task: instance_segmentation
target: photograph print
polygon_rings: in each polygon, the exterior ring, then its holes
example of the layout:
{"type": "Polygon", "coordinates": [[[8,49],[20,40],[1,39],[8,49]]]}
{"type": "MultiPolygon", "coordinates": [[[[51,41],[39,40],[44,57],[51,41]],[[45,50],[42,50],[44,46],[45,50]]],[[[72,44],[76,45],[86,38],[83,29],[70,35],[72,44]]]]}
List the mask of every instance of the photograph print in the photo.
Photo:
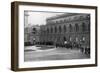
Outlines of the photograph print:
{"type": "Polygon", "coordinates": [[[33,11],[25,10],[24,13],[24,22],[25,20],[24,29],[24,61],[40,61],[57,60],[65,60],[82,59],[89,59],[90,57],[90,49],[91,51],[90,44],[90,25],[91,27],[90,22],[91,16],[90,14],[82,13],[78,13],[56,12],[38,11],[33,11]]]}
{"type": "Polygon", "coordinates": [[[57,4],[42,3],[22,2],[13,2],[12,5],[11,13],[12,19],[11,25],[12,43],[11,48],[12,46],[11,53],[11,69],[15,71],[35,70],[54,69],[65,68],[84,67],[97,66],[97,7],[95,6],[87,6],[77,5],[57,4]]]}

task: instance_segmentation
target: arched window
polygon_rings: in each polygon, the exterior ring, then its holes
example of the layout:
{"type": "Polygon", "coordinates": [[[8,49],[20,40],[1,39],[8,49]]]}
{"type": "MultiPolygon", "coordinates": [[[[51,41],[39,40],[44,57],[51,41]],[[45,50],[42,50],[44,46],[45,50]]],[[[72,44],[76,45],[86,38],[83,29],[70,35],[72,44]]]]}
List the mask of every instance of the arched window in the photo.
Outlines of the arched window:
{"type": "Polygon", "coordinates": [[[59,31],[61,34],[62,31],[61,26],[59,26],[59,31]]]}
{"type": "Polygon", "coordinates": [[[63,30],[64,28],[64,32],[66,32],[66,26],[64,24],[63,30]]]}
{"type": "Polygon", "coordinates": [[[55,33],[57,33],[57,27],[55,25],[55,33]]]}
{"type": "Polygon", "coordinates": [[[36,34],[37,30],[36,28],[33,28],[33,34],[36,34]]]}
{"type": "Polygon", "coordinates": [[[69,28],[69,32],[72,32],[72,25],[70,23],[69,28]]]}
{"type": "Polygon", "coordinates": [[[78,24],[75,24],[75,30],[76,32],[79,31],[79,27],[78,24]]]}
{"type": "Polygon", "coordinates": [[[51,33],[53,33],[53,28],[51,26],[51,33]]]}
{"type": "Polygon", "coordinates": [[[47,33],[49,33],[49,28],[47,28],[47,33]]]}
{"type": "Polygon", "coordinates": [[[85,23],[82,23],[82,31],[84,32],[86,29],[85,23]]]}

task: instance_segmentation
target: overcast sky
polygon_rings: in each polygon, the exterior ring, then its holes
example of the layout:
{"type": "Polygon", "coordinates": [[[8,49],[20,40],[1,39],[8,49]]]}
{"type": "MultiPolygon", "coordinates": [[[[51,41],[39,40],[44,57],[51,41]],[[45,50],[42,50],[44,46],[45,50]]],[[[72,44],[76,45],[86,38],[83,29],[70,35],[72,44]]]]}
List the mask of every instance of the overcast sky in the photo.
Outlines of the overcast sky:
{"type": "Polygon", "coordinates": [[[42,24],[46,24],[46,18],[54,16],[61,14],[63,13],[59,13],[47,12],[40,12],[28,11],[28,16],[29,14],[28,19],[28,24],[35,25],[36,24],[41,25],[42,24]]]}

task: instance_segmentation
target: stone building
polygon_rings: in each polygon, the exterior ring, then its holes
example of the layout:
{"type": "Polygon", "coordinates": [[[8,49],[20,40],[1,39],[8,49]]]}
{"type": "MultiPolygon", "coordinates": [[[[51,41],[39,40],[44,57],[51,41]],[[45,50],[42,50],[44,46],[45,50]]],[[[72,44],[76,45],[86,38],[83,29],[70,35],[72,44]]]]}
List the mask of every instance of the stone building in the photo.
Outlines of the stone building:
{"type": "Polygon", "coordinates": [[[63,13],[65,14],[58,15],[51,17],[47,18],[46,21],[46,25],[43,25],[40,29],[41,32],[40,37],[40,42],[45,44],[50,43],[53,45],[57,44],[62,45],[66,42],[66,43],[75,44],[81,45],[87,47],[91,46],[90,45],[90,14],[74,13],[63,13]]]}
{"type": "Polygon", "coordinates": [[[39,39],[40,27],[39,25],[30,25],[32,26],[25,27],[24,30],[24,41],[26,45],[31,45],[32,44],[33,45],[39,42],[39,39]]]}

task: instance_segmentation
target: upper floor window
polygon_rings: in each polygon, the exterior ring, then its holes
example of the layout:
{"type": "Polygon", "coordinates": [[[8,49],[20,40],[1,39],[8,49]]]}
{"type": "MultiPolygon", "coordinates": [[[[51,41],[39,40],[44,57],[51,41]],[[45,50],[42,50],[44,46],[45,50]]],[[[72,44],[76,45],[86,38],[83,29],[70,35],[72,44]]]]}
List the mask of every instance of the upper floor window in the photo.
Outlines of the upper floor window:
{"type": "Polygon", "coordinates": [[[53,33],[53,28],[51,26],[51,33],[53,33]]]}
{"type": "Polygon", "coordinates": [[[47,28],[47,33],[49,33],[49,28],[47,28]]]}
{"type": "Polygon", "coordinates": [[[57,33],[57,27],[55,27],[55,33],[57,33]]]}
{"type": "Polygon", "coordinates": [[[61,26],[59,26],[59,31],[61,34],[62,31],[61,26]]]}
{"type": "Polygon", "coordinates": [[[75,24],[75,31],[78,32],[79,31],[79,27],[78,24],[75,24]]]}
{"type": "Polygon", "coordinates": [[[82,30],[83,32],[87,30],[86,29],[85,23],[82,23],[82,30]]]}
{"type": "Polygon", "coordinates": [[[64,28],[64,32],[66,32],[66,26],[64,24],[63,30],[64,28]]]}
{"type": "Polygon", "coordinates": [[[72,25],[70,23],[69,28],[69,32],[72,32],[72,25]]]}
{"type": "Polygon", "coordinates": [[[33,33],[34,35],[37,31],[36,28],[33,28],[32,34],[33,33]]]}

